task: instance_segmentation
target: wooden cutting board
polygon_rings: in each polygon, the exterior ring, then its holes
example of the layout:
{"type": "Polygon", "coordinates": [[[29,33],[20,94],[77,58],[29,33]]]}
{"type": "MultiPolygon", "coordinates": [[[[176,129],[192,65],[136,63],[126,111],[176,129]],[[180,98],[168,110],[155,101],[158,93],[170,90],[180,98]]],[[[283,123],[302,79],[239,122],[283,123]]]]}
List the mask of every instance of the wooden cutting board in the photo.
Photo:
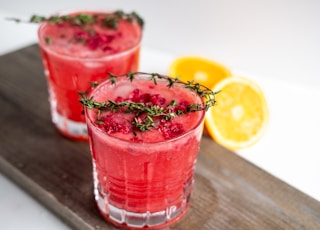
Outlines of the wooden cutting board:
{"type": "MultiPolygon", "coordinates": [[[[100,216],[95,205],[93,195],[91,159],[87,142],[76,142],[65,138],[56,131],[50,120],[50,115],[46,83],[42,67],[38,46],[34,45],[0,57],[0,171],[24,189],[74,229],[116,229],[100,216]]],[[[197,164],[195,186],[190,209],[182,221],[171,228],[184,230],[195,229],[320,229],[320,203],[248,162],[237,155],[220,146],[204,135],[197,164]]]]}

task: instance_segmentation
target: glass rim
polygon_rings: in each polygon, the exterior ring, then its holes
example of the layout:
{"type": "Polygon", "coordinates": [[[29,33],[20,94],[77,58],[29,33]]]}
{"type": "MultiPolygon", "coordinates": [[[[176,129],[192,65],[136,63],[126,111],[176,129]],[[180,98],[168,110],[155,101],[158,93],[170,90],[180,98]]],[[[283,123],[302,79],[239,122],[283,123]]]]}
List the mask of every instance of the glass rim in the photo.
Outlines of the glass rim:
{"type": "MultiPolygon", "coordinates": [[[[193,132],[197,130],[203,124],[206,112],[205,110],[197,111],[195,112],[197,113],[201,113],[201,115],[198,119],[197,123],[190,129],[181,135],[165,140],[158,141],[152,142],[136,142],[119,138],[108,134],[96,126],[93,119],[92,120],[92,116],[90,116],[88,111],[93,111],[88,108],[85,107],[85,114],[87,125],[89,125],[95,129],[98,132],[112,140],[117,140],[115,141],[126,143],[124,144],[137,145],[142,145],[146,146],[158,144],[164,144],[174,142],[184,138],[184,137],[189,135],[193,132]]],[[[110,79],[105,79],[100,82],[100,84],[96,87],[89,93],[89,97],[91,97],[102,87],[111,83],[112,85],[112,80],[110,79]]],[[[204,101],[199,95],[195,94],[195,97],[199,98],[204,105],[204,101]]],[[[145,75],[149,75],[146,73],[138,73],[138,76],[145,75]]],[[[125,78],[127,76],[125,75],[121,75],[117,77],[121,77],[125,78]]],[[[167,75],[163,75],[161,76],[165,76],[167,75]]],[[[149,131],[144,131],[147,132],[149,131]]]]}
{"type": "MultiPolygon", "coordinates": [[[[41,32],[44,27],[49,23],[47,22],[41,22],[37,31],[38,43],[40,47],[51,54],[57,55],[58,56],[62,56],[67,59],[78,60],[87,60],[92,61],[99,60],[112,59],[118,56],[123,56],[127,54],[132,52],[140,47],[142,41],[143,35],[143,28],[142,28],[135,22],[137,27],[139,27],[140,32],[140,36],[137,41],[134,45],[120,52],[118,52],[97,57],[79,57],[66,54],[64,54],[57,52],[53,49],[50,48],[43,43],[45,43],[44,39],[41,39],[41,32]]],[[[115,11],[113,11],[88,9],[89,10],[80,9],[78,10],[67,10],[57,13],[57,15],[65,15],[73,13],[79,13],[83,12],[94,13],[111,13],[115,11]]]]}

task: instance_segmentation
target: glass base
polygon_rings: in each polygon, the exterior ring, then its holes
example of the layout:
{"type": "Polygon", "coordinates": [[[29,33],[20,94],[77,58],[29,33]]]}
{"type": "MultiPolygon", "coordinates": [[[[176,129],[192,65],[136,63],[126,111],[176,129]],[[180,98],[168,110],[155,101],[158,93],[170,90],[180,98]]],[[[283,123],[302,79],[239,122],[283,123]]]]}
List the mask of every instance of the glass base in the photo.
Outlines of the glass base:
{"type": "Polygon", "coordinates": [[[191,194],[190,190],[179,204],[171,205],[164,210],[160,210],[156,212],[149,212],[149,211],[137,213],[118,208],[108,202],[108,194],[104,191],[102,187],[99,183],[97,178],[97,174],[95,164],[93,164],[94,184],[94,194],[96,203],[99,210],[106,220],[112,223],[117,226],[122,227],[133,229],[147,228],[150,229],[161,229],[176,222],[182,218],[187,211],[189,207],[189,203],[191,194]]]}
{"type": "Polygon", "coordinates": [[[60,115],[57,111],[51,109],[52,121],[58,130],[65,136],[72,139],[81,140],[88,140],[88,136],[87,127],[86,123],[82,122],[76,121],[71,120],[66,117],[60,115]]]}

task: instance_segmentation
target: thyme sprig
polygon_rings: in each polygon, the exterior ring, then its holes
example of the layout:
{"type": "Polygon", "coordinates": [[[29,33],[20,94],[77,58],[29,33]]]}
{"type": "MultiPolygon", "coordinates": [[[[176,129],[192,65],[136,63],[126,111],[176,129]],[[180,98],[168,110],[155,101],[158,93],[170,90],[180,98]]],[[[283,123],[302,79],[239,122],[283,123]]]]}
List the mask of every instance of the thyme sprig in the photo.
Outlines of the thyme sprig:
{"type": "Polygon", "coordinates": [[[29,20],[25,21],[18,18],[8,18],[6,19],[14,21],[18,23],[22,22],[37,23],[46,22],[54,24],[70,23],[76,26],[84,26],[92,24],[96,24],[100,23],[101,26],[112,29],[117,29],[118,24],[120,20],[125,20],[129,22],[137,21],[139,25],[143,28],[144,24],[144,20],[135,12],[127,13],[121,10],[110,13],[95,13],[91,14],[81,13],[73,15],[55,15],[47,17],[39,15],[32,15],[29,20]]]}
{"type": "MultiPolygon", "coordinates": [[[[131,72],[125,75],[127,77],[129,81],[133,81],[137,75],[149,76],[149,78],[156,86],[159,80],[163,81],[167,81],[167,87],[171,88],[178,84],[194,92],[204,99],[204,103],[200,103],[188,104],[185,109],[176,109],[175,105],[177,103],[174,99],[166,106],[152,105],[139,102],[125,101],[117,102],[113,100],[109,100],[104,102],[98,102],[94,100],[94,97],[88,97],[90,89],[84,92],[78,92],[81,97],[79,101],[83,104],[83,106],[89,109],[98,109],[98,121],[99,121],[101,113],[107,111],[116,112],[120,111],[134,114],[134,117],[131,123],[134,127],[143,132],[151,128],[155,127],[155,119],[159,119],[168,121],[174,118],[187,113],[206,110],[215,105],[216,101],[215,96],[218,92],[214,92],[208,88],[194,81],[188,81],[186,82],[180,81],[178,77],[173,78],[155,73],[131,72]]],[[[118,77],[124,76],[124,75],[118,76],[109,73],[108,78],[112,84],[116,84],[118,77]]],[[[98,81],[90,84],[93,88],[99,85],[98,81]]]]}

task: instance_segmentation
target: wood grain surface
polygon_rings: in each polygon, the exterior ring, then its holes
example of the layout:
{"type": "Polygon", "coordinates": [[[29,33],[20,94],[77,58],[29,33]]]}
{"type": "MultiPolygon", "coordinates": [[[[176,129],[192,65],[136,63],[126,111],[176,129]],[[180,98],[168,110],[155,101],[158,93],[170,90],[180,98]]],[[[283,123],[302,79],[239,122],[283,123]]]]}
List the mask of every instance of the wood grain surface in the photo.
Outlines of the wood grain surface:
{"type": "MultiPolygon", "coordinates": [[[[59,134],[51,123],[46,83],[42,67],[38,46],[34,45],[0,57],[0,151],[0,172],[10,178],[74,229],[116,229],[100,216],[95,205],[93,195],[91,159],[87,142],[76,142],[65,138],[59,134]]],[[[196,171],[195,185],[190,208],[186,216],[179,223],[169,228],[182,230],[195,229],[306,229],[320,229],[320,203],[248,162],[237,155],[220,146],[204,135],[201,145],[196,171]]]]}

